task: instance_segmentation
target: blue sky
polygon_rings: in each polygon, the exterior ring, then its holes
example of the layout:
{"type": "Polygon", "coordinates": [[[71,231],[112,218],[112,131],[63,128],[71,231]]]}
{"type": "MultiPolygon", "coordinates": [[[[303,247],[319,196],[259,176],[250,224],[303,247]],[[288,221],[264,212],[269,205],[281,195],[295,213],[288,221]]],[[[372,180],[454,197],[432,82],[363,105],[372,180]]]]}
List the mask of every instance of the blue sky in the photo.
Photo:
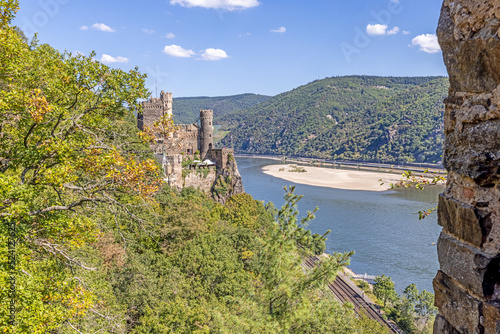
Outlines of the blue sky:
{"type": "Polygon", "coordinates": [[[20,0],[21,8],[14,22],[30,36],[37,30],[39,40],[58,49],[87,54],[94,49],[96,58],[110,66],[127,70],[138,66],[140,71],[148,74],[147,86],[155,96],[157,82],[158,90],[173,91],[174,97],[193,96],[218,96],[251,93],[275,95],[320,78],[356,74],[404,76],[447,75],[435,34],[441,4],[440,0],[243,0],[153,0],[131,1],[96,0],[20,0]]]}

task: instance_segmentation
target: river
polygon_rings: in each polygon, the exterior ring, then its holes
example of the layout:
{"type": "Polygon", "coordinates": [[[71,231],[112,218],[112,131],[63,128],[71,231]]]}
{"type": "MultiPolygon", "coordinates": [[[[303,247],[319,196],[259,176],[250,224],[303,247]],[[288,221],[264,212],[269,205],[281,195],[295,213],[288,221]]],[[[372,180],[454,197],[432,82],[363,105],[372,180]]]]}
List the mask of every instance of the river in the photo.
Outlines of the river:
{"type": "MultiPolygon", "coordinates": [[[[415,283],[419,290],[433,291],[432,281],[438,269],[436,242],[441,229],[437,224],[437,218],[435,212],[420,222],[415,212],[436,206],[437,196],[445,188],[441,186],[430,186],[423,190],[412,189],[378,192],[344,190],[296,184],[296,193],[305,196],[299,203],[299,210],[302,214],[319,206],[315,220],[310,223],[309,228],[312,232],[323,234],[327,229],[331,230],[326,243],[326,253],[355,250],[349,268],[358,274],[379,275],[384,274],[391,277],[395,283],[396,289],[400,294],[410,283],[415,283]]],[[[283,204],[284,186],[292,185],[290,182],[264,174],[261,169],[265,165],[280,163],[275,160],[248,158],[237,158],[238,167],[243,179],[245,191],[257,199],[267,202],[272,201],[278,208],[283,204]]]]}

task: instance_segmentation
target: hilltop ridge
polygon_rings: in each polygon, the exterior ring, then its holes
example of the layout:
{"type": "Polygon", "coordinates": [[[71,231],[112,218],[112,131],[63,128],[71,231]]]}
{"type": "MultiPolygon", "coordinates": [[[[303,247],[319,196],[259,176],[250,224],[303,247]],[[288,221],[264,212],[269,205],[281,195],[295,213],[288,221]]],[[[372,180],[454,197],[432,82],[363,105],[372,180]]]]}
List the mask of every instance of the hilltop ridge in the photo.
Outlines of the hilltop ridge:
{"type": "Polygon", "coordinates": [[[181,97],[173,99],[174,109],[174,121],[178,124],[187,124],[195,122],[198,117],[198,111],[201,109],[210,109],[214,111],[214,117],[220,117],[239,110],[252,107],[272,97],[263,95],[246,93],[248,94],[242,94],[230,96],[208,97],[204,96],[196,97],[181,97]]]}
{"type": "Polygon", "coordinates": [[[444,106],[442,102],[448,91],[448,79],[444,77],[388,77],[366,76],[345,76],[317,80],[266,100],[252,107],[216,118],[216,122],[229,134],[222,141],[222,145],[231,146],[231,139],[236,152],[243,153],[282,155],[296,155],[305,157],[388,162],[419,162],[440,163],[443,139],[443,120],[444,106]]]}

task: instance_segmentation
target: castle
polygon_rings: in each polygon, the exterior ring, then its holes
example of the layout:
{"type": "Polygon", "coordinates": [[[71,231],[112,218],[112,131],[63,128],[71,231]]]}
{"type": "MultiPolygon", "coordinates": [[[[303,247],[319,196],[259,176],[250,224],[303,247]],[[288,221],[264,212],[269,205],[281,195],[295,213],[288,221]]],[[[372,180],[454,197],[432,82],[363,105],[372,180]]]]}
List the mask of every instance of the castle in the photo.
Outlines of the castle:
{"type": "MultiPolygon", "coordinates": [[[[200,125],[196,124],[183,124],[177,125],[178,129],[173,135],[173,139],[181,139],[181,146],[177,149],[168,148],[167,152],[163,152],[159,149],[155,150],[157,154],[165,153],[167,155],[183,153],[188,156],[193,156],[198,151],[201,159],[204,160],[209,158],[207,155],[209,151],[213,149],[213,110],[200,110],[200,125]]],[[[166,93],[162,90],[159,98],[155,98],[151,97],[149,100],[142,102],[143,112],[138,115],[138,128],[143,130],[144,126],[152,128],[154,123],[161,117],[165,115],[173,116],[173,100],[172,93],[166,93]]]]}
{"type": "MultiPolygon", "coordinates": [[[[177,130],[168,138],[158,138],[154,150],[156,158],[161,162],[168,184],[178,189],[190,186],[197,188],[207,193],[214,193],[216,184],[227,184],[227,180],[220,180],[221,176],[231,179],[233,186],[228,188],[227,196],[244,191],[240,175],[233,157],[233,150],[225,148],[215,149],[213,141],[213,110],[200,110],[199,124],[176,124],[177,130]],[[205,171],[200,173],[201,168],[205,171]]],[[[173,116],[173,100],[172,93],[161,92],[159,98],[152,98],[142,103],[143,111],[137,115],[137,126],[142,131],[145,125],[151,129],[157,120],[166,115],[173,116]]]]}

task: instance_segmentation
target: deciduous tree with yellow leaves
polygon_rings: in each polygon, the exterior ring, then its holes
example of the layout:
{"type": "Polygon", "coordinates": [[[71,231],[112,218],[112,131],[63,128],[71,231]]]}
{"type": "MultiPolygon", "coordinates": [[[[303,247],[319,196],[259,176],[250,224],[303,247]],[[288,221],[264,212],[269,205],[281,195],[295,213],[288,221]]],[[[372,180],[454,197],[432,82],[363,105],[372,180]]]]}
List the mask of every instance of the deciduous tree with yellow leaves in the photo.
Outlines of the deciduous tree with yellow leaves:
{"type": "Polygon", "coordinates": [[[37,43],[36,38],[28,44],[10,23],[18,8],[18,0],[0,0],[0,301],[0,332],[29,333],[45,333],[67,320],[83,314],[91,307],[94,301],[84,282],[74,275],[73,267],[88,267],[75,256],[74,250],[93,240],[99,232],[92,215],[96,207],[105,205],[132,214],[129,206],[148,201],[160,187],[160,171],[153,159],[147,159],[129,122],[125,121],[139,105],[138,99],[147,97],[148,93],[144,86],[144,77],[137,69],[126,72],[108,67],[94,60],[93,55],[87,56],[60,52],[47,45],[37,43]]]}

